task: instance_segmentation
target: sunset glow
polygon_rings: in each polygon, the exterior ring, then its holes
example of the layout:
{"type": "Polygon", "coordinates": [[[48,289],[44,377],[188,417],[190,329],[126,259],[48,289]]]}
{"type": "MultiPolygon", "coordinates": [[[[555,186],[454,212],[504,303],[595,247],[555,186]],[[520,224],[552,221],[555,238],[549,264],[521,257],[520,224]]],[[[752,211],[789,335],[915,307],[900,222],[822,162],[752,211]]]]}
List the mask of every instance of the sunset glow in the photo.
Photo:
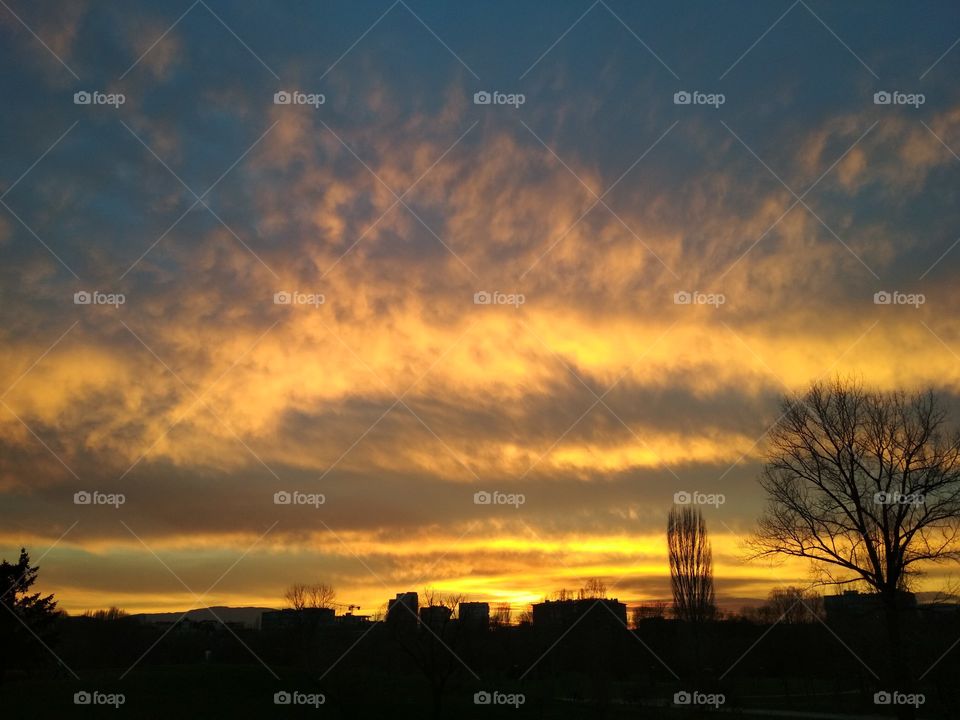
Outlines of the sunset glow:
{"type": "MultiPolygon", "coordinates": [[[[955,81],[958,52],[916,80],[954,38],[932,19],[918,56],[907,74],[886,52],[888,30],[870,27],[852,42],[885,80],[878,81],[801,8],[779,28],[776,62],[796,68],[790,84],[766,74],[762,47],[717,79],[781,12],[765,11],[744,26],[708,7],[692,29],[665,4],[647,18],[596,11],[554,49],[550,44],[585,10],[564,3],[544,27],[531,7],[512,28],[478,6],[458,14],[416,5],[443,44],[400,4],[354,49],[351,45],[387,7],[317,9],[233,8],[225,13],[244,45],[200,7],[164,34],[179,11],[60,3],[43,13],[20,2],[23,17],[81,80],[75,78],[9,13],[0,12],[8,103],[4,109],[0,267],[0,556],[11,558],[25,545],[43,569],[42,584],[71,613],[117,605],[131,611],[179,610],[199,604],[277,607],[290,582],[332,583],[339,601],[373,613],[398,592],[433,587],[524,611],[531,602],[598,576],[627,604],[670,598],[664,523],[678,491],[723,494],[723,504],[703,507],[713,544],[719,602],[728,609],[750,604],[778,585],[810,583],[809,564],[749,562],[742,546],[765,502],[756,484],[780,398],[826,376],[852,376],[881,389],[935,386],[954,402],[960,392],[958,202],[960,100],[955,81]],[[914,83],[928,98],[920,111],[871,102],[883,84],[914,83]],[[727,94],[721,109],[674,104],[674,93],[696,85],[727,94]],[[72,104],[72,95],[93,88],[126,96],[120,107],[72,104]],[[473,102],[484,89],[526,94],[521,107],[473,102]],[[82,491],[124,495],[122,507],[75,504],[82,491]],[[317,507],[276,504],[278,491],[323,495],[317,507]],[[318,107],[272,101],[285,90],[325,95],[318,107]],[[518,506],[475,503],[483,491],[524,496],[518,506]],[[876,303],[877,292],[923,293],[923,303],[876,303]],[[623,25],[657,28],[652,56],[623,25]],[[122,294],[122,305],[77,302],[76,293],[122,294]],[[483,47],[490,34],[502,34],[503,55],[483,47]],[[89,34],[103,25],[116,28],[107,41],[89,34]],[[700,37],[715,23],[722,37],[700,37]]],[[[942,589],[955,571],[937,566],[920,588],[942,589]]],[[[837,6],[828,20],[844,27],[847,11],[837,6]]]]}

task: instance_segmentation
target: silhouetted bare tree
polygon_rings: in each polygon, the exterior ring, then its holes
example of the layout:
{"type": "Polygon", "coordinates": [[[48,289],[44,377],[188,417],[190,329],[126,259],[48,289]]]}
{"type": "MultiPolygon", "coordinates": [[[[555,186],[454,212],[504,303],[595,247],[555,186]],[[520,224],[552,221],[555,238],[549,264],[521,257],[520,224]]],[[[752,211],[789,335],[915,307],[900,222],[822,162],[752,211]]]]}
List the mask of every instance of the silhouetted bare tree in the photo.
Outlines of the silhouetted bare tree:
{"type": "Polygon", "coordinates": [[[330,585],[325,583],[317,583],[308,586],[307,598],[309,607],[316,608],[333,608],[336,595],[334,588],[330,585]]]}
{"type": "Polygon", "coordinates": [[[664,619],[667,608],[667,603],[662,601],[656,601],[654,602],[641,604],[632,608],[631,615],[632,625],[634,629],[638,629],[642,621],[653,619],[664,619]]]}
{"type": "Polygon", "coordinates": [[[703,517],[699,509],[689,506],[675,506],[669,514],[667,534],[669,562],[675,614],[682,620],[699,623],[713,618],[716,611],[712,564],[712,551],[703,517]]]}
{"type": "Polygon", "coordinates": [[[123,609],[113,606],[108,609],[88,610],[83,613],[81,617],[102,621],[114,621],[129,617],[129,614],[123,609]]]}
{"type": "Polygon", "coordinates": [[[864,582],[879,594],[885,607],[893,678],[901,687],[911,681],[903,653],[901,613],[902,592],[923,564],[960,558],[960,435],[948,429],[942,401],[931,391],[914,393],[870,391],[859,382],[838,380],[815,384],[801,397],[785,397],[782,402],[783,414],[770,434],[770,450],[759,481],[768,494],[768,505],[751,544],[758,556],[784,555],[811,559],[823,582],[864,582]]]}
{"type": "Polygon", "coordinates": [[[306,606],[306,585],[301,583],[294,583],[287,587],[283,594],[283,598],[290,607],[295,610],[303,610],[306,606]]]}
{"type": "Polygon", "coordinates": [[[589,578],[578,592],[578,598],[583,599],[606,598],[607,590],[606,585],[601,578],[589,578]]]}
{"type": "Polygon", "coordinates": [[[307,584],[301,583],[294,583],[287,587],[282,597],[293,610],[302,610],[308,608],[333,608],[336,593],[331,585],[324,583],[307,584]]]}
{"type": "Polygon", "coordinates": [[[760,606],[745,610],[743,614],[747,619],[769,624],[779,623],[789,625],[804,623],[811,623],[823,618],[824,613],[823,598],[819,593],[794,586],[774,587],[769,593],[766,601],[760,606]]]}
{"type": "Polygon", "coordinates": [[[490,619],[491,625],[502,627],[511,625],[512,609],[508,602],[502,602],[497,604],[490,619]]]}

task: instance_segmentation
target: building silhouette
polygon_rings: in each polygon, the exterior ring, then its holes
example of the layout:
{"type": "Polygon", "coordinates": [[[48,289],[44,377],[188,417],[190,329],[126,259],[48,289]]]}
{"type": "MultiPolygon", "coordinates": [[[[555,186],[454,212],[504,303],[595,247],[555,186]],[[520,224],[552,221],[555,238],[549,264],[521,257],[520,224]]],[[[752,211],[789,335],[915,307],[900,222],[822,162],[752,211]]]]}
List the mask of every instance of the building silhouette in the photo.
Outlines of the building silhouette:
{"type": "Polygon", "coordinates": [[[478,629],[486,629],[489,625],[489,619],[490,611],[489,604],[485,602],[463,602],[459,604],[458,612],[459,620],[463,626],[478,629]]]}
{"type": "Polygon", "coordinates": [[[336,617],[336,621],[339,626],[346,627],[365,627],[371,624],[370,615],[359,615],[349,612],[336,617]]]}
{"type": "MultiPolygon", "coordinates": [[[[882,596],[878,593],[862,593],[856,590],[846,590],[840,594],[824,596],[823,601],[827,622],[848,623],[862,621],[876,621],[882,619],[885,609],[882,596]]],[[[903,612],[914,612],[918,608],[916,597],[913,593],[902,591],[897,594],[897,608],[903,612]]]]}
{"type": "Polygon", "coordinates": [[[576,599],[549,601],[533,604],[532,609],[533,625],[535,629],[551,630],[566,629],[575,625],[586,631],[614,630],[627,628],[626,605],[616,599],[598,598],[576,599]]]}
{"type": "Polygon", "coordinates": [[[333,608],[305,608],[301,609],[286,609],[263,612],[261,616],[261,630],[284,630],[302,628],[313,628],[328,625],[332,625],[335,621],[335,612],[333,608]]]}
{"type": "Polygon", "coordinates": [[[409,625],[416,626],[418,619],[419,598],[417,592],[405,592],[397,594],[395,598],[388,600],[386,620],[390,625],[401,627],[405,627],[409,625]]]}
{"type": "Polygon", "coordinates": [[[452,609],[442,605],[420,607],[419,616],[421,624],[427,627],[435,633],[439,634],[450,620],[452,613],[452,609]]]}

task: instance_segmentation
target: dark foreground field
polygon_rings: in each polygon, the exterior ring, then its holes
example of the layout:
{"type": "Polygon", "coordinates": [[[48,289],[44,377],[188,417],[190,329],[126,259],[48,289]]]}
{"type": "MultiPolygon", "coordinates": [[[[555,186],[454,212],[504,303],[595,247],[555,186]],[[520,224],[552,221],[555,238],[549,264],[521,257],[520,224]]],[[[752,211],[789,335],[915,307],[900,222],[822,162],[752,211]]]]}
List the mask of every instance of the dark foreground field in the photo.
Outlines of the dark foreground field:
{"type": "MultiPolygon", "coordinates": [[[[874,622],[767,623],[733,619],[698,626],[662,618],[642,619],[633,630],[594,612],[572,627],[521,625],[486,627],[451,621],[431,631],[426,624],[382,622],[365,625],[311,624],[302,619],[290,627],[264,630],[212,622],[185,621],[165,627],[125,616],[60,618],[46,636],[51,653],[26,632],[13,636],[18,643],[0,688],[1,720],[7,717],[263,718],[320,717],[348,720],[385,717],[436,720],[503,717],[552,719],[689,718],[699,717],[832,719],[893,717],[892,706],[875,703],[875,696],[889,690],[881,678],[888,659],[874,622]],[[100,703],[75,704],[75,693],[97,694],[100,703]],[[688,706],[675,706],[675,699],[685,693],[700,698],[688,706]],[[491,693],[499,703],[475,703],[477,693],[491,693]],[[277,693],[290,693],[293,704],[275,703],[277,693]],[[109,704],[109,696],[123,697],[119,707],[109,704]]],[[[959,658],[952,652],[958,618],[951,612],[933,619],[914,618],[909,625],[919,720],[955,720],[960,717],[959,658]]]]}
{"type": "MultiPolygon", "coordinates": [[[[4,717],[57,718],[107,717],[148,719],[189,718],[269,718],[308,717],[359,720],[370,718],[423,719],[431,717],[432,700],[427,688],[408,676],[402,683],[388,677],[368,678],[344,689],[344,698],[326,693],[326,703],[316,708],[275,705],[274,694],[285,689],[299,688],[306,693],[322,691],[315,678],[287,668],[273,668],[282,678],[278,683],[261,665],[149,666],[133,672],[120,682],[121,669],[85,673],[80,683],[72,678],[14,678],[0,687],[0,706],[5,707],[4,717]],[[77,706],[73,700],[74,693],[85,689],[125,695],[123,706],[77,706]]],[[[659,720],[706,717],[770,719],[787,717],[828,718],[875,718],[890,716],[863,710],[863,699],[854,691],[792,696],[778,695],[775,687],[752,683],[742,690],[756,692],[755,697],[742,697],[737,706],[711,711],[656,706],[663,700],[614,700],[605,705],[564,696],[545,697],[558,688],[523,686],[527,701],[520,707],[494,707],[474,704],[471,688],[453,688],[444,696],[442,718],[538,718],[544,720],[569,720],[580,719],[621,720],[640,718],[659,720]]],[[[920,713],[920,717],[948,717],[944,715],[920,713]]]]}

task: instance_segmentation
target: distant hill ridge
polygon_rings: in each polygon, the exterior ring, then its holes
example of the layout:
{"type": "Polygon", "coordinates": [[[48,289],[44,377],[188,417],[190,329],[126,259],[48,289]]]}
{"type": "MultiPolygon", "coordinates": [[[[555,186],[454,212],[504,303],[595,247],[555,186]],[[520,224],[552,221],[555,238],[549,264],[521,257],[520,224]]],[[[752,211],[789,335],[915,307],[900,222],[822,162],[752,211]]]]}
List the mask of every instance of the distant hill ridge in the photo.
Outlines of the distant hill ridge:
{"type": "MultiPolygon", "coordinates": [[[[209,621],[238,622],[254,628],[259,627],[262,612],[272,611],[276,608],[260,607],[237,607],[215,606],[208,608],[198,608],[186,611],[186,619],[194,622],[209,621]]],[[[171,612],[149,613],[132,614],[131,617],[150,623],[175,622],[184,615],[184,611],[175,611],[171,612]]]]}

